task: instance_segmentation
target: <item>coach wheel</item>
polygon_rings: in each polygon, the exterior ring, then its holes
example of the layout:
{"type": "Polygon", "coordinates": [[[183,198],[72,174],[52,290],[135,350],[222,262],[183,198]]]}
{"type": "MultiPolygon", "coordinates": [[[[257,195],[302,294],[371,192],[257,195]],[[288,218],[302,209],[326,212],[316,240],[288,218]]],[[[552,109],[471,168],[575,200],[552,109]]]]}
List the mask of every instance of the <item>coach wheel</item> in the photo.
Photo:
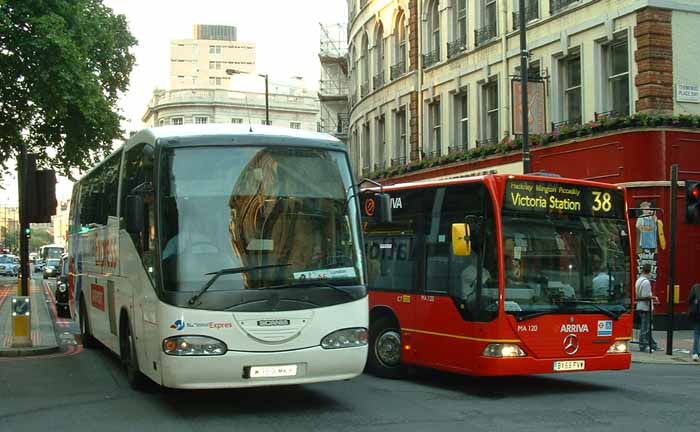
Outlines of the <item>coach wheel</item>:
{"type": "Polygon", "coordinates": [[[147,379],[141,372],[139,368],[135,344],[135,341],[130,328],[129,322],[128,321],[123,324],[123,330],[120,336],[120,346],[121,360],[127,375],[127,380],[130,386],[136,390],[145,390],[147,383],[147,379]]]}
{"type": "Polygon", "coordinates": [[[97,343],[96,339],[92,336],[91,329],[89,321],[87,309],[85,306],[84,298],[81,297],[79,309],[79,323],[81,339],[84,348],[88,348],[89,349],[97,347],[97,343]]]}
{"type": "Polygon", "coordinates": [[[368,364],[367,365],[369,372],[378,376],[389,378],[399,378],[405,376],[405,369],[401,362],[402,348],[401,334],[400,330],[393,320],[383,316],[371,324],[370,329],[370,340],[368,364]]]}

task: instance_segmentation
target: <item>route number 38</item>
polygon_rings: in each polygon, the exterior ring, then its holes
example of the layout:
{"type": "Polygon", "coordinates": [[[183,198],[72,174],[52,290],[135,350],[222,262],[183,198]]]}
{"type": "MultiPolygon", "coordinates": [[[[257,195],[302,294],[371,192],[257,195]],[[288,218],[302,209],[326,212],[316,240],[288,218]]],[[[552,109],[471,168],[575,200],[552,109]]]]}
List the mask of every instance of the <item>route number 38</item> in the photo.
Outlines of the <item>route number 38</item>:
{"type": "Polygon", "coordinates": [[[599,211],[608,212],[612,210],[611,193],[606,192],[593,191],[593,204],[592,211],[599,211]]]}

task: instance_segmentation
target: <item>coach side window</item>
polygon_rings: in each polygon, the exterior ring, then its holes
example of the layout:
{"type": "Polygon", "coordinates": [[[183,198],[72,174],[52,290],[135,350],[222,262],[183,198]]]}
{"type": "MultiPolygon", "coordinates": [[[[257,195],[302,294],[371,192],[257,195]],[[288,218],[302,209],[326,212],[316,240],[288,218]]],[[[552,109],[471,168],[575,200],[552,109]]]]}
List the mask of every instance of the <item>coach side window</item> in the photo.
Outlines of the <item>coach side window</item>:
{"type": "Polygon", "coordinates": [[[121,159],[121,151],[113,155],[104,165],[104,171],[102,176],[103,182],[103,186],[102,217],[105,223],[109,222],[112,219],[116,220],[117,214],[118,193],[119,179],[119,174],[121,159]]]}
{"type": "MultiPolygon", "coordinates": [[[[155,197],[153,179],[153,147],[147,144],[140,144],[127,151],[125,155],[120,202],[121,202],[122,216],[120,220],[120,227],[125,229],[125,223],[123,215],[126,207],[126,196],[131,195],[141,195],[144,199],[144,230],[140,233],[130,233],[135,248],[142,258],[144,266],[147,270],[154,268],[155,238],[155,197]]],[[[152,276],[152,272],[148,271],[149,276],[152,276]]]]}
{"type": "Polygon", "coordinates": [[[376,290],[386,290],[406,292],[414,292],[422,289],[424,266],[423,252],[426,233],[430,226],[431,212],[434,190],[429,189],[392,192],[393,223],[380,225],[373,222],[365,222],[365,245],[368,273],[368,288],[376,290]]]}

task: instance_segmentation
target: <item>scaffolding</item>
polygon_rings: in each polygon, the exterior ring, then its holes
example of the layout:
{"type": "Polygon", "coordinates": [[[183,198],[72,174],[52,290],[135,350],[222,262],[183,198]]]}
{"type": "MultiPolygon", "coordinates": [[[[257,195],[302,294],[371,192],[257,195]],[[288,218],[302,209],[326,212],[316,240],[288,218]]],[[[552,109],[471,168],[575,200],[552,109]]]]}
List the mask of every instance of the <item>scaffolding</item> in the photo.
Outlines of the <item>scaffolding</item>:
{"type": "Polygon", "coordinates": [[[332,134],[344,141],[346,141],[349,115],[348,96],[348,71],[346,29],[346,24],[320,24],[320,46],[319,57],[321,65],[321,76],[319,86],[319,96],[321,116],[321,131],[332,134]]]}

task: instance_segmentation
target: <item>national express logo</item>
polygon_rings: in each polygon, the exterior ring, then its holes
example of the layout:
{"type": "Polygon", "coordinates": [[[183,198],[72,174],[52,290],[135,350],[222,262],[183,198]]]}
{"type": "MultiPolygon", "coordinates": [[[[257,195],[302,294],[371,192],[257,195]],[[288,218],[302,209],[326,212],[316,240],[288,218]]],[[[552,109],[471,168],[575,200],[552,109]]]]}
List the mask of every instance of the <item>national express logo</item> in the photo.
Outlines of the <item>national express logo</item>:
{"type": "Polygon", "coordinates": [[[173,324],[171,324],[170,328],[178,331],[182,331],[185,327],[185,321],[182,319],[178,319],[180,320],[176,320],[173,324]]]}

